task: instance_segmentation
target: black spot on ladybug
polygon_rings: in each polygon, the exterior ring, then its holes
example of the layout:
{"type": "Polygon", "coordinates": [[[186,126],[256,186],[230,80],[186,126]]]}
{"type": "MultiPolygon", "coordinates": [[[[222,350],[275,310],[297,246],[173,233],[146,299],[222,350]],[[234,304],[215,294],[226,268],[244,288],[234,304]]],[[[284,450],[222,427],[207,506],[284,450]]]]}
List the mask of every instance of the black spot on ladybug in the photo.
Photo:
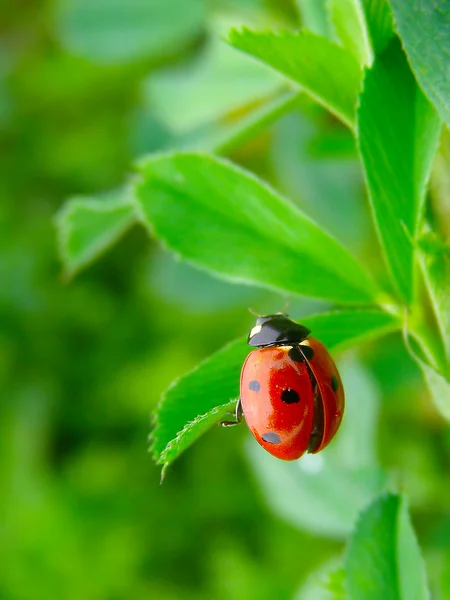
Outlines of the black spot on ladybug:
{"type": "Polygon", "coordinates": [[[293,346],[289,351],[288,354],[289,358],[297,362],[304,362],[304,357],[303,355],[297,346],[293,346]]]}
{"type": "Polygon", "coordinates": [[[273,444],[275,445],[280,444],[281,440],[278,434],[271,432],[262,435],[262,440],[268,443],[273,444]]]}
{"type": "Polygon", "coordinates": [[[310,346],[301,344],[301,350],[304,356],[307,360],[312,360],[314,356],[314,350],[310,346]]]}
{"type": "Polygon", "coordinates": [[[287,404],[290,404],[297,403],[301,400],[298,394],[295,390],[291,389],[287,388],[289,389],[284,390],[281,395],[281,400],[287,404]]]}
{"type": "Polygon", "coordinates": [[[331,378],[331,386],[333,391],[336,392],[339,388],[339,383],[338,379],[334,374],[331,378]]]}
{"type": "Polygon", "coordinates": [[[249,389],[253,391],[258,392],[260,391],[260,385],[258,381],[254,380],[253,380],[249,382],[249,389]]]}

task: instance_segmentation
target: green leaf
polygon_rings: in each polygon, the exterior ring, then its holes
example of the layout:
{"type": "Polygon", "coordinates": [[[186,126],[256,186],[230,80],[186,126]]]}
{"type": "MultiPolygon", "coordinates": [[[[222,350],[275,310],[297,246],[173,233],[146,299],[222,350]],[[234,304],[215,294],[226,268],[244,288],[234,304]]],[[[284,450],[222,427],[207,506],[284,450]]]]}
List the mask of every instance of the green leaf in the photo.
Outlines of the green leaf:
{"type": "Polygon", "coordinates": [[[318,298],[323,298],[347,303],[376,302],[377,292],[367,273],[345,249],[298,209],[251,174],[224,160],[201,154],[181,153],[148,158],[140,167],[141,179],[137,182],[136,193],[144,224],[173,251],[193,263],[231,280],[318,298]]]}
{"type": "Polygon", "coordinates": [[[450,381],[423,361],[418,361],[425,379],[432,401],[441,414],[446,420],[450,421],[450,381]]]}
{"type": "MultiPolygon", "coordinates": [[[[172,384],[164,396],[155,414],[154,427],[151,435],[153,456],[159,464],[169,464],[214,422],[221,420],[222,409],[228,412],[230,401],[238,399],[240,374],[243,363],[250,350],[244,338],[231,343],[208,358],[195,369],[172,384]],[[187,431],[181,435],[179,446],[175,441],[187,426],[187,431]],[[219,410],[217,420],[211,411],[219,410]]],[[[395,324],[392,318],[379,312],[377,317],[375,311],[356,311],[355,313],[345,312],[336,312],[303,318],[301,322],[312,330],[312,335],[323,341],[330,350],[346,348],[384,334],[395,324]]],[[[358,427],[358,433],[354,433],[350,436],[359,446],[357,453],[361,460],[365,461],[363,447],[370,437],[364,433],[362,441],[359,434],[364,428],[358,427]]],[[[368,394],[363,401],[358,400],[362,406],[372,401],[368,394]]],[[[373,432],[373,413],[370,413],[371,428],[373,432]]],[[[360,417],[362,413],[358,412],[358,422],[360,426],[360,417]]],[[[355,455],[352,449],[349,454],[355,455]]]]}
{"type": "Polygon", "coordinates": [[[414,286],[414,241],[418,234],[423,212],[426,188],[439,139],[440,123],[436,113],[417,85],[401,50],[399,43],[395,41],[375,60],[372,70],[367,70],[360,102],[357,126],[360,150],[368,186],[371,204],[384,254],[397,290],[406,303],[411,303],[414,286]]]}
{"type": "Polygon", "coordinates": [[[429,595],[423,561],[408,513],[406,499],[402,496],[388,494],[377,499],[361,516],[357,524],[356,529],[349,542],[345,559],[349,600],[422,600],[427,600],[429,595]]]}
{"type": "Polygon", "coordinates": [[[427,285],[431,301],[438,324],[445,350],[446,363],[450,363],[450,246],[446,245],[434,234],[430,233],[420,240],[420,258],[425,281],[427,285]]]}
{"type": "Polygon", "coordinates": [[[195,419],[186,424],[173,440],[170,441],[162,452],[158,462],[163,465],[162,478],[169,464],[175,460],[179,455],[199,438],[204,433],[212,426],[218,424],[228,416],[233,413],[236,406],[236,400],[232,400],[223,405],[215,407],[205,414],[197,416],[195,419]]]}
{"type": "Polygon", "coordinates": [[[362,0],[362,4],[364,11],[372,45],[373,52],[378,55],[384,50],[394,35],[392,12],[388,0],[362,0]]]}
{"type": "Polygon", "coordinates": [[[303,90],[333,113],[350,127],[354,126],[357,100],[361,85],[362,73],[358,62],[350,53],[334,42],[307,31],[297,32],[258,32],[245,29],[240,31],[232,30],[229,35],[229,43],[235,47],[268,65],[301,86],[303,90]]]}
{"type": "Polygon", "coordinates": [[[450,5],[448,0],[391,0],[392,7],[397,27],[413,71],[422,88],[433,103],[443,120],[450,125],[450,93],[449,62],[448,58],[450,51],[450,5]]]}
{"type": "MultiPolygon", "coordinates": [[[[155,460],[160,464],[166,464],[172,462],[197,437],[195,428],[200,414],[202,416],[198,424],[200,428],[200,434],[205,431],[204,424],[211,425],[208,415],[218,408],[220,409],[239,397],[239,375],[244,361],[250,350],[245,339],[240,339],[231,343],[209,357],[191,372],[173,383],[163,397],[155,414],[154,427],[151,436],[151,449],[155,460]],[[178,448],[174,442],[188,423],[189,436],[183,438],[183,444],[178,448]]],[[[221,420],[219,415],[215,422],[221,420]]]]}
{"type": "Polygon", "coordinates": [[[364,341],[368,341],[401,328],[401,321],[396,317],[390,314],[376,310],[353,310],[349,311],[337,311],[328,313],[324,313],[308,317],[302,320],[311,330],[313,336],[321,340],[327,347],[341,351],[364,341]]]}
{"type": "Polygon", "coordinates": [[[361,65],[370,65],[373,60],[371,44],[365,20],[364,12],[361,4],[361,0],[329,0],[328,3],[331,20],[337,36],[345,48],[352,53],[361,65]]]}
{"type": "Polygon", "coordinates": [[[70,0],[61,10],[59,25],[63,42],[69,49],[92,60],[108,63],[135,60],[141,57],[160,56],[174,51],[200,33],[205,16],[205,0],[145,0],[115,0],[113,4],[107,0],[97,0],[93,2],[86,0],[70,0]]]}
{"type": "Polygon", "coordinates": [[[157,116],[174,132],[185,132],[206,124],[216,121],[231,112],[251,103],[273,94],[281,88],[283,82],[279,75],[266,69],[260,64],[232,48],[219,38],[212,38],[192,64],[150,75],[144,84],[148,104],[157,116]]]}
{"type": "Polygon", "coordinates": [[[379,399],[379,392],[369,373],[357,363],[339,364],[346,395],[346,408],[341,428],[329,447],[315,455],[306,454],[299,461],[281,462],[270,455],[250,437],[247,449],[252,468],[259,482],[267,502],[276,515],[293,525],[312,534],[339,539],[345,538],[352,530],[358,514],[383,487],[386,478],[376,461],[376,433],[379,399]]]}
{"type": "MultiPolygon", "coordinates": [[[[93,261],[104,251],[113,245],[127,228],[135,219],[131,214],[133,210],[124,197],[126,193],[121,188],[106,195],[107,200],[81,197],[67,200],[55,219],[59,241],[59,252],[67,272],[71,276],[93,261]],[[126,217],[129,213],[129,223],[126,217]],[[113,198],[117,196],[117,203],[113,198]]],[[[198,147],[225,154],[244,144],[284,114],[294,108],[298,102],[299,94],[292,92],[284,92],[278,96],[270,99],[242,116],[234,122],[230,120],[224,124],[217,124],[206,132],[201,131],[184,139],[177,140],[179,146],[185,146],[191,149],[198,147]]]]}
{"type": "Polygon", "coordinates": [[[301,17],[303,27],[314,33],[328,38],[332,37],[331,27],[326,6],[328,0],[295,0],[301,17]]]}
{"type": "Polygon", "coordinates": [[[227,118],[190,132],[185,135],[176,137],[167,149],[174,150],[188,150],[205,151],[227,156],[250,140],[258,136],[260,132],[266,129],[275,121],[296,108],[300,100],[300,93],[288,91],[283,92],[267,98],[256,106],[246,111],[240,111],[235,115],[228,115],[227,118]]]}
{"type": "Polygon", "coordinates": [[[117,241],[136,220],[134,209],[126,190],[118,190],[112,193],[106,194],[103,198],[75,197],[67,201],[55,217],[55,223],[57,228],[59,251],[64,263],[66,274],[70,277],[94,260],[117,241]]]}

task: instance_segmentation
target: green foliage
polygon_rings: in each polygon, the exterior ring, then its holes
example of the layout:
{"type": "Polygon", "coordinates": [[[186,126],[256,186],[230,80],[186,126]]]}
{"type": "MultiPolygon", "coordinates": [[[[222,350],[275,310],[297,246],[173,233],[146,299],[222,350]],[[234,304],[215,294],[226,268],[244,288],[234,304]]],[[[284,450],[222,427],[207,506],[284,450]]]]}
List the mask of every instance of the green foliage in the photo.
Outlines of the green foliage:
{"type": "Polygon", "coordinates": [[[358,139],[369,190],[370,200],[382,246],[393,277],[394,283],[404,302],[410,305],[414,291],[414,244],[422,224],[426,187],[439,138],[440,124],[435,112],[414,80],[398,43],[394,42],[376,60],[372,69],[366,73],[358,114],[358,139]]]}
{"type": "Polygon", "coordinates": [[[349,535],[360,512],[382,489],[386,478],[376,459],[374,429],[377,419],[379,404],[379,392],[365,369],[356,363],[341,363],[342,375],[346,391],[346,416],[339,434],[330,446],[317,455],[306,455],[301,461],[281,463],[255,444],[249,444],[247,449],[250,461],[272,510],[285,520],[313,534],[338,539],[342,539],[349,535]]]}
{"type": "Polygon", "coordinates": [[[388,0],[362,0],[362,4],[366,18],[366,22],[372,43],[372,47],[376,55],[382,53],[394,35],[394,28],[392,11],[388,0]]]}
{"type": "Polygon", "coordinates": [[[288,31],[279,33],[259,32],[243,29],[242,31],[232,30],[229,35],[229,43],[234,47],[256,58],[289,78],[349,126],[354,126],[356,105],[361,83],[362,72],[358,63],[354,56],[330,40],[307,31],[293,33],[288,31]]]}
{"type": "Polygon", "coordinates": [[[88,198],[71,198],[56,216],[56,222],[58,230],[60,254],[63,258],[67,275],[71,276],[84,267],[115,243],[135,221],[134,209],[127,190],[119,190],[102,199],[88,198]]]}
{"type": "Polygon", "coordinates": [[[425,600],[429,598],[423,561],[408,514],[406,501],[403,496],[389,494],[378,499],[362,514],[350,539],[345,558],[345,566],[347,574],[347,587],[350,600],[377,600],[381,598],[388,600],[425,600]]]}
{"type": "MultiPolygon", "coordinates": [[[[174,460],[210,426],[220,421],[224,413],[230,410],[230,398],[235,405],[239,394],[239,377],[242,364],[248,353],[246,342],[243,338],[228,345],[210,357],[190,373],[176,381],[168,390],[155,412],[154,428],[151,435],[153,455],[156,461],[166,467],[174,460]]],[[[399,328],[400,322],[393,317],[380,311],[358,311],[336,312],[302,318],[302,322],[329,348],[341,350],[378,337],[399,328]]],[[[344,486],[341,479],[348,477],[345,469],[336,469],[336,465],[332,463],[320,486],[329,485],[330,473],[334,473],[336,480],[336,489],[342,489],[349,485],[348,480],[344,486]]],[[[361,414],[354,421],[354,426],[348,438],[359,439],[355,429],[361,432],[361,414]]],[[[356,507],[350,514],[352,518],[369,498],[364,496],[364,500],[359,499],[356,507]]],[[[363,443],[369,439],[368,432],[374,426],[369,418],[367,431],[363,433],[363,443]]],[[[336,518],[339,522],[338,531],[342,531],[344,521],[338,517],[339,511],[335,504],[336,518]]],[[[364,449],[359,445],[356,451],[360,456],[364,456],[364,449]]],[[[264,465],[264,457],[258,457],[258,462],[264,465]]],[[[335,503],[337,499],[330,496],[330,502],[335,503]]],[[[353,457],[346,458],[353,463],[353,457]]],[[[305,486],[300,483],[301,489],[311,485],[305,486]]],[[[371,482],[374,474],[370,473],[371,482]]],[[[276,470],[282,468],[277,464],[276,470]]],[[[347,416],[347,424],[351,420],[347,416]]],[[[323,515],[319,515],[322,522],[323,515]]]]}
{"type": "Polygon", "coordinates": [[[73,51],[92,60],[113,64],[118,62],[138,59],[142,57],[161,57],[166,53],[173,52],[174,41],[179,47],[188,42],[201,32],[206,8],[206,0],[171,0],[169,4],[166,0],[149,0],[143,3],[139,0],[118,0],[114,5],[114,10],[111,10],[111,4],[105,0],[98,1],[93,4],[87,0],[73,0],[61,9],[60,26],[62,41],[73,51]]]}
{"type": "Polygon", "coordinates": [[[371,65],[373,58],[371,44],[362,5],[360,0],[329,0],[329,4],[330,16],[337,36],[344,47],[348,49],[362,65],[371,65]]]}
{"type": "Polygon", "coordinates": [[[438,142],[440,117],[448,121],[446,36],[450,28],[448,2],[392,2],[398,41],[388,0],[204,0],[97,3],[62,2],[8,3],[2,12],[0,37],[9,53],[0,55],[0,137],[5,151],[0,166],[0,383],[5,401],[0,408],[0,513],[4,516],[0,587],[2,599],[101,598],[220,600],[257,598],[298,599],[427,598],[425,574],[403,497],[380,495],[392,481],[408,494],[418,524],[431,587],[437,599],[450,596],[447,469],[450,444],[448,425],[434,409],[450,420],[448,206],[450,160],[443,147],[429,192],[428,179],[438,142]],[[342,430],[326,451],[291,464],[274,461],[251,440],[244,445],[245,427],[215,427],[235,407],[241,364],[249,350],[242,336],[253,320],[246,312],[248,304],[262,314],[282,309],[288,299],[290,308],[337,357],[348,399],[342,430]],[[65,275],[80,274],[68,284],[58,277],[51,223],[54,214],[65,275]],[[157,468],[145,454],[149,410],[155,408],[152,442],[157,468]],[[123,187],[133,161],[139,165],[131,186],[123,187]],[[174,470],[160,489],[159,466],[174,470]],[[432,406],[420,380],[422,371],[436,406],[432,406]],[[174,263],[158,242],[183,259],[174,263]],[[231,48],[219,38],[230,28],[231,48]],[[343,560],[342,538],[352,536],[343,560]]]}
{"type": "Polygon", "coordinates": [[[443,120],[450,125],[450,83],[446,75],[448,66],[448,54],[450,50],[450,29],[448,21],[449,0],[435,0],[431,3],[427,0],[391,0],[395,21],[413,71],[418,81],[425,93],[432,102],[443,120]]]}
{"type": "Polygon", "coordinates": [[[136,194],[144,223],[173,251],[196,264],[238,282],[248,282],[302,295],[344,302],[376,302],[377,289],[363,269],[342,246],[295,207],[255,177],[231,164],[206,155],[178,153],[150,158],[139,167],[143,178],[137,183],[136,194]]]}

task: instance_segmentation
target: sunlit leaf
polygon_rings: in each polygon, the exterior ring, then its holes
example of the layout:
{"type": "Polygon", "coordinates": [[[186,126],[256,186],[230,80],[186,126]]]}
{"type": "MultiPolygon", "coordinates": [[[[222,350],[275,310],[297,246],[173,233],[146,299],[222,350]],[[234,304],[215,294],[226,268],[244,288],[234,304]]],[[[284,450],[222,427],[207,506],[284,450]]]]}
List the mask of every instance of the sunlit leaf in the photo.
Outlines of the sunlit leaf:
{"type": "Polygon", "coordinates": [[[301,32],[260,32],[243,29],[239,30],[232,30],[229,35],[229,43],[233,46],[261,61],[300,85],[302,89],[351,127],[354,125],[357,100],[361,85],[362,73],[358,62],[353,55],[334,42],[305,30],[301,32]]]}
{"type": "Polygon", "coordinates": [[[118,190],[102,198],[75,197],[67,201],[55,218],[57,229],[60,254],[62,258],[67,275],[71,276],[94,260],[117,241],[136,220],[134,210],[127,191],[123,190],[118,190]]]}
{"type": "Polygon", "coordinates": [[[417,85],[398,43],[394,41],[381,56],[377,57],[371,70],[367,71],[364,82],[364,89],[361,95],[357,127],[360,149],[369,190],[371,204],[384,254],[392,276],[393,282],[402,298],[407,303],[411,303],[414,286],[414,244],[423,214],[426,187],[439,138],[440,122],[434,110],[417,85]]]}
{"type": "Polygon", "coordinates": [[[332,33],[330,23],[328,17],[327,6],[327,0],[295,0],[302,20],[302,26],[312,32],[322,36],[332,38],[332,33]]]}
{"type": "Polygon", "coordinates": [[[379,498],[361,515],[354,533],[350,539],[345,559],[345,567],[347,575],[347,588],[350,600],[422,600],[429,600],[429,595],[422,556],[410,521],[405,497],[389,494],[379,498]]]}
{"type": "Polygon", "coordinates": [[[395,17],[396,25],[404,45],[412,69],[422,88],[433,103],[443,120],[450,125],[450,70],[448,57],[450,52],[450,3],[446,0],[390,0],[395,17]]]}
{"type": "Polygon", "coordinates": [[[136,187],[136,194],[142,213],[142,222],[170,249],[187,260],[233,281],[243,282],[302,295],[351,303],[377,301],[377,292],[369,276],[349,252],[294,206],[251,174],[226,161],[207,155],[186,153],[150,157],[140,167],[141,178],[136,187]]]}
{"type": "Polygon", "coordinates": [[[353,54],[360,64],[369,66],[372,62],[372,51],[370,39],[365,20],[364,10],[361,4],[361,0],[329,0],[328,5],[333,26],[338,38],[346,49],[353,54]]]}

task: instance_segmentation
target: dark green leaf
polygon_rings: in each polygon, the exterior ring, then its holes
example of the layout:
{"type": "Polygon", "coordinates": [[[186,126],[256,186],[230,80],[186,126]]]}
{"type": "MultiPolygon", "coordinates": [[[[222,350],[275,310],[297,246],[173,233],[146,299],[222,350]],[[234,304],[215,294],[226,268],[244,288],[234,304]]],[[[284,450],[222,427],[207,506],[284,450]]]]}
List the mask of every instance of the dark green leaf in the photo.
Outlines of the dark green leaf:
{"type": "Polygon", "coordinates": [[[307,31],[297,32],[258,32],[244,29],[240,31],[232,30],[229,35],[229,43],[233,46],[261,61],[284,75],[301,86],[303,90],[309,94],[349,126],[354,127],[356,104],[361,85],[362,72],[358,63],[354,56],[332,41],[307,31]]]}
{"type": "Polygon", "coordinates": [[[345,559],[345,566],[347,574],[347,587],[350,600],[425,600],[429,598],[423,561],[409,517],[405,497],[389,494],[377,499],[361,516],[349,543],[345,559]]]}
{"type": "Polygon", "coordinates": [[[362,0],[362,4],[365,14],[368,28],[373,50],[375,54],[380,54],[386,47],[394,35],[393,26],[393,21],[392,12],[388,0],[362,0]]]}
{"type": "Polygon", "coordinates": [[[422,238],[420,246],[420,257],[424,276],[439,327],[445,351],[446,362],[450,363],[450,246],[444,245],[438,237],[430,233],[426,238],[422,238]]]}
{"type": "Polygon", "coordinates": [[[357,125],[360,149],[369,190],[371,204],[382,246],[395,285],[404,302],[411,303],[414,286],[414,241],[418,234],[423,212],[426,188],[439,137],[440,123],[436,113],[417,85],[399,45],[395,40],[375,62],[373,68],[366,73],[363,92],[361,96],[357,125]]]}
{"type": "Polygon", "coordinates": [[[398,31],[401,37],[412,68],[422,88],[434,104],[442,119],[450,125],[450,89],[449,66],[450,40],[450,4],[448,0],[391,0],[392,7],[398,31]]]}
{"type": "Polygon", "coordinates": [[[377,292],[367,273],[344,248],[295,207],[251,174],[226,161],[200,154],[181,153],[150,158],[139,167],[142,176],[136,187],[136,193],[141,210],[143,223],[172,250],[193,263],[234,281],[248,283],[307,296],[349,303],[377,301],[377,292]]]}
{"type": "Polygon", "coordinates": [[[57,229],[60,254],[62,258],[67,275],[71,276],[84,267],[115,243],[136,220],[133,206],[127,192],[123,190],[118,190],[101,199],[97,198],[77,197],[68,200],[55,218],[57,229]]]}

